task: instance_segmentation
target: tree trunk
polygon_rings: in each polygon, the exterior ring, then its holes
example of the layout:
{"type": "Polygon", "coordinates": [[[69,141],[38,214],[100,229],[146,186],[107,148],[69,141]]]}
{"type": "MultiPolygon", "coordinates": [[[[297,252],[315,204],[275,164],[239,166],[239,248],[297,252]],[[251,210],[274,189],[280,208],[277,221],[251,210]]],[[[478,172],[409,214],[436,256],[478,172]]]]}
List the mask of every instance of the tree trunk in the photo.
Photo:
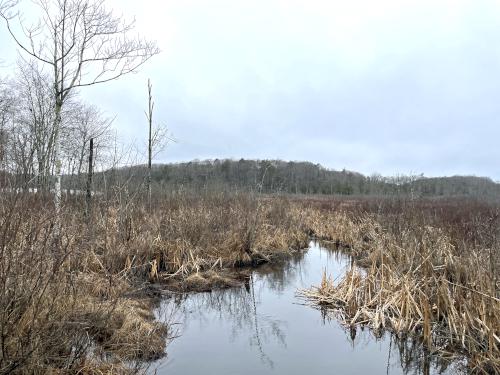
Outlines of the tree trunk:
{"type": "Polygon", "coordinates": [[[93,168],[93,138],[90,138],[89,158],[88,163],[87,189],[86,194],[86,214],[89,221],[91,216],[92,190],[93,168]]]}
{"type": "Polygon", "coordinates": [[[152,158],[152,120],[153,110],[154,104],[152,100],[152,86],[150,81],[148,78],[148,119],[149,125],[148,148],[148,164],[147,181],[147,185],[148,203],[149,211],[151,211],[151,180],[152,158]]]}
{"type": "Polygon", "coordinates": [[[62,102],[58,98],[55,105],[55,136],[54,142],[55,176],[56,180],[55,183],[54,202],[56,213],[56,215],[59,215],[61,206],[61,199],[62,195],[61,186],[61,173],[62,163],[60,157],[60,138],[61,116],[62,102]]]}

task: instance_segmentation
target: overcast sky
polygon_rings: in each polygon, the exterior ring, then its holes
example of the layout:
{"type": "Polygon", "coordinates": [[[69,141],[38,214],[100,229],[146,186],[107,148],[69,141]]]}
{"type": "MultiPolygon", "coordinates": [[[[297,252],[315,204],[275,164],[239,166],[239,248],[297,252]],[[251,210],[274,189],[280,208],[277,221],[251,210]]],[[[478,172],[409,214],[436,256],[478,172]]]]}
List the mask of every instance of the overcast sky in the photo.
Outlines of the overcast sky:
{"type": "MultiPolygon", "coordinates": [[[[81,91],[85,100],[98,106],[111,116],[116,116],[115,125],[124,141],[145,139],[147,132],[143,110],[147,107],[146,78],[151,77],[156,105],[155,120],[167,124],[177,141],[158,157],[158,163],[210,158],[273,158],[311,161],[335,169],[344,168],[370,174],[423,173],[428,176],[462,174],[484,175],[500,181],[500,1],[382,0],[350,1],[278,0],[229,1],[199,0],[158,1],[107,1],[120,14],[136,18],[138,33],[157,41],[162,52],[135,74],[116,82],[81,91]]],[[[0,34],[0,55],[8,63],[15,62],[15,48],[2,28],[0,34]]]]}

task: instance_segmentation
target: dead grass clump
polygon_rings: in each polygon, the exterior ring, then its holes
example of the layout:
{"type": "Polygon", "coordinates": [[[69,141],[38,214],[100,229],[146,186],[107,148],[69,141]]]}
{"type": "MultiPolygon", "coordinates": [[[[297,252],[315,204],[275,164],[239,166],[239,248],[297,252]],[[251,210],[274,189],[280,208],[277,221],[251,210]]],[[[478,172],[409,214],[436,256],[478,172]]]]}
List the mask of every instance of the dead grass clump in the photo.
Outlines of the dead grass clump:
{"type": "Polygon", "coordinates": [[[243,272],[236,272],[232,270],[220,271],[217,272],[211,270],[192,274],[181,280],[168,280],[168,288],[170,291],[181,292],[202,292],[211,291],[215,289],[223,289],[238,286],[246,279],[246,274],[243,272]]]}
{"type": "Polygon", "coordinates": [[[97,333],[101,336],[102,350],[105,352],[109,352],[123,360],[130,361],[148,361],[160,358],[164,353],[166,346],[167,328],[165,324],[156,321],[149,302],[136,300],[124,299],[118,301],[108,308],[109,314],[109,323],[106,327],[102,327],[103,331],[97,333]]]}
{"type": "Polygon", "coordinates": [[[223,195],[203,197],[179,197],[174,201],[166,200],[156,206],[153,212],[148,214],[141,206],[128,212],[124,220],[119,217],[119,210],[113,209],[105,214],[99,221],[97,251],[97,259],[89,259],[89,267],[96,271],[103,267],[115,274],[126,269],[128,275],[155,280],[183,280],[191,275],[211,270],[219,272],[229,268],[258,265],[307,246],[308,236],[303,227],[302,217],[291,211],[291,204],[286,199],[260,200],[243,195],[223,195]],[[125,237],[118,235],[122,231],[127,231],[130,235],[125,237]]]}
{"type": "Polygon", "coordinates": [[[111,262],[104,251],[95,247],[88,234],[88,229],[83,218],[66,207],[58,219],[51,205],[42,199],[14,195],[0,198],[0,326],[0,374],[7,373],[91,373],[113,368],[119,372],[136,371],[136,367],[131,361],[158,357],[164,350],[166,329],[164,325],[154,321],[150,306],[125,297],[137,290],[137,284],[124,273],[113,273],[109,266],[111,262]]]}

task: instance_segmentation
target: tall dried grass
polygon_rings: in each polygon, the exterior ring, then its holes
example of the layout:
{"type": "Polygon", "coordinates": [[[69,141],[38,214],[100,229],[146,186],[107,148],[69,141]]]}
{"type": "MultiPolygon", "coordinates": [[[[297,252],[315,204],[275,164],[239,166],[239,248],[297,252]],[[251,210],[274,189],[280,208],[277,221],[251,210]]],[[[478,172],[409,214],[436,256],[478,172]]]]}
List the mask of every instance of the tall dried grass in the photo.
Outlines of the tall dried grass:
{"type": "MultiPolygon", "coordinates": [[[[116,277],[104,267],[93,269],[89,265],[97,257],[83,220],[69,210],[63,211],[59,236],[55,233],[56,218],[53,208],[42,199],[32,196],[13,195],[0,198],[0,313],[0,373],[94,372],[112,365],[115,371],[128,372],[138,370],[128,365],[135,361],[141,361],[159,356],[165,351],[167,327],[155,321],[148,300],[141,302],[126,296],[136,288],[127,280],[116,277]]],[[[105,258],[101,256],[100,264],[106,263],[105,258]]]]}
{"type": "Polygon", "coordinates": [[[204,277],[209,271],[219,273],[223,270],[236,267],[250,266],[269,261],[276,257],[285,256],[294,250],[307,247],[308,237],[304,228],[302,216],[293,211],[291,203],[284,198],[276,198],[272,200],[258,200],[248,195],[220,194],[214,194],[206,196],[192,196],[188,195],[168,197],[158,202],[151,214],[142,205],[123,213],[113,205],[102,213],[96,234],[98,250],[110,254],[108,268],[115,272],[121,272],[125,267],[129,273],[138,277],[172,283],[183,282],[194,275],[204,277]],[[125,239],[116,234],[127,232],[125,239]]]}
{"type": "Polygon", "coordinates": [[[388,329],[399,336],[414,335],[419,337],[428,351],[449,358],[466,356],[470,371],[480,373],[500,373],[500,303],[497,276],[500,243],[497,207],[475,202],[456,202],[423,201],[419,202],[391,202],[370,206],[365,202],[360,206],[336,212],[329,210],[311,212],[310,225],[319,236],[333,241],[357,260],[349,271],[337,283],[325,274],[320,286],[300,292],[313,303],[335,310],[346,326],[367,325],[376,331],[388,329]]]}
{"type": "Polygon", "coordinates": [[[215,194],[204,196],[178,195],[159,199],[150,211],[144,203],[124,194],[116,195],[116,201],[97,201],[90,217],[84,217],[82,203],[69,197],[58,218],[48,197],[18,194],[0,196],[0,339],[0,373],[123,373],[141,370],[140,364],[163,355],[167,342],[165,338],[172,335],[168,327],[154,320],[152,299],[147,296],[154,291],[153,284],[159,281],[183,289],[204,289],[232,285],[238,281],[231,275],[230,268],[253,265],[287,255],[294,249],[306,247],[308,237],[304,229],[302,217],[286,199],[260,200],[248,195],[215,194]]]}

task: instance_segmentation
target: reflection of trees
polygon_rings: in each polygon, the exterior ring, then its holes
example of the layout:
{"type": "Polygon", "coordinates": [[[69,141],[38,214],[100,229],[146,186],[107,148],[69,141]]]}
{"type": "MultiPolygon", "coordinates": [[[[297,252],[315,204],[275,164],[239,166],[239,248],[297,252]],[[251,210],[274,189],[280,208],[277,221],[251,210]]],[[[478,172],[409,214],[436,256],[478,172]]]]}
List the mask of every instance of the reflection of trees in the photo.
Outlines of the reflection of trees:
{"type": "MultiPolygon", "coordinates": [[[[267,264],[255,270],[254,274],[264,281],[266,287],[275,292],[282,293],[287,287],[292,286],[294,289],[301,285],[305,285],[311,280],[310,273],[315,272],[312,279],[322,277],[318,275],[316,269],[311,270],[308,263],[316,261],[313,257],[305,260],[305,256],[308,252],[299,251],[290,256],[289,258],[280,262],[275,262],[267,264]]],[[[318,242],[313,242],[311,245],[311,252],[315,246],[322,249],[321,262],[325,266],[334,264],[343,266],[349,264],[350,258],[347,254],[333,248],[327,248],[318,242]]],[[[336,277],[341,275],[332,275],[336,277]]]]}
{"type": "Polygon", "coordinates": [[[399,362],[405,374],[419,374],[428,375],[432,373],[436,373],[440,374],[445,372],[458,373],[462,372],[465,373],[465,369],[459,369],[460,364],[450,362],[450,360],[441,356],[433,355],[424,346],[421,341],[416,338],[400,338],[394,335],[390,335],[391,343],[395,343],[395,349],[393,350],[399,354],[399,362]]]}
{"type": "MultiPolygon", "coordinates": [[[[359,345],[367,345],[374,341],[384,341],[389,339],[389,346],[387,362],[387,369],[386,373],[389,375],[392,367],[400,367],[405,375],[454,374],[467,372],[463,368],[463,363],[457,362],[441,356],[433,355],[427,350],[419,339],[415,337],[399,337],[387,331],[380,330],[374,331],[365,326],[351,326],[347,327],[339,323],[346,333],[346,340],[351,344],[353,348],[359,345]],[[390,359],[395,355],[395,361],[390,359]]],[[[334,320],[341,321],[340,312],[332,311],[321,307],[320,310],[324,323],[334,320]]]]}
{"type": "MultiPolygon", "coordinates": [[[[265,350],[266,344],[273,340],[286,349],[286,322],[258,313],[263,294],[270,291],[274,294],[280,294],[288,290],[294,293],[298,283],[309,279],[308,272],[312,272],[304,260],[306,253],[300,251],[280,260],[276,259],[272,262],[261,266],[253,271],[242,287],[214,291],[207,293],[176,295],[174,301],[182,326],[186,327],[190,324],[210,325],[214,318],[231,326],[231,340],[235,340],[239,336],[247,336],[251,347],[256,348],[261,361],[270,367],[274,366],[273,362],[265,350]]],[[[328,250],[322,254],[328,258],[324,259],[325,264],[338,261],[345,262],[346,256],[336,251],[328,250]]]]}
{"type": "MultiPolygon", "coordinates": [[[[259,321],[257,311],[257,305],[255,295],[255,286],[253,278],[253,273],[250,276],[250,292],[252,303],[254,322],[254,333],[252,338],[250,342],[257,346],[260,354],[261,362],[268,364],[272,368],[275,366],[272,360],[264,351],[261,339],[261,335],[259,327],[259,321]]],[[[271,331],[276,334],[276,337],[286,346],[284,336],[281,332],[279,325],[275,322],[271,322],[271,331]]]]}
{"type": "Polygon", "coordinates": [[[265,287],[276,292],[281,293],[291,284],[295,285],[297,279],[302,277],[306,270],[303,266],[303,262],[306,252],[300,251],[294,253],[287,259],[266,264],[256,269],[253,273],[262,281],[261,284],[265,287]]]}
{"type": "Polygon", "coordinates": [[[209,293],[202,293],[186,295],[179,295],[174,298],[174,302],[182,319],[183,327],[195,321],[200,324],[210,324],[214,317],[221,321],[231,324],[231,339],[233,340],[240,335],[247,335],[249,339],[249,345],[256,348],[263,363],[272,368],[274,365],[272,360],[265,352],[265,344],[274,339],[282,346],[286,348],[286,337],[284,329],[285,322],[258,313],[258,308],[260,304],[260,294],[263,290],[255,286],[254,277],[250,276],[242,287],[213,291],[209,293]]]}

